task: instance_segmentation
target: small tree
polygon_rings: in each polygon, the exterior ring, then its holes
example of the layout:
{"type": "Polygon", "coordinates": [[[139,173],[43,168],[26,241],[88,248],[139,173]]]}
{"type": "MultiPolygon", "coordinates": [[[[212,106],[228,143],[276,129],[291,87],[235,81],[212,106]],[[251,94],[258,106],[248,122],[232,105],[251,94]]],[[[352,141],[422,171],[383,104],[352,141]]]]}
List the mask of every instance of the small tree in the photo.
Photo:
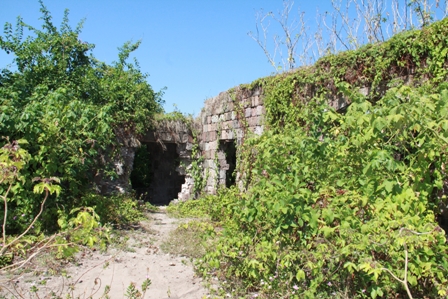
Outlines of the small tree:
{"type": "MultiPolygon", "coordinates": [[[[102,161],[105,153],[111,155],[123,146],[116,141],[117,130],[122,134],[133,135],[143,133],[150,124],[154,114],[162,111],[161,101],[162,92],[154,92],[146,80],[147,76],[140,71],[138,64],[128,62],[129,55],[138,48],[140,42],[134,43],[126,42],[119,52],[117,62],[108,65],[97,60],[92,54],[93,44],[82,41],[80,37],[83,21],[79,23],[75,29],[70,28],[67,9],[59,29],[53,24],[51,14],[40,0],[42,17],[42,28],[38,29],[24,23],[22,19],[18,18],[15,28],[9,23],[5,24],[3,36],[0,36],[0,48],[8,54],[13,54],[15,68],[6,68],[0,71],[0,136],[9,136],[11,140],[26,139],[29,143],[27,149],[30,155],[29,162],[22,172],[23,182],[14,187],[14,198],[17,199],[11,209],[14,213],[11,217],[25,215],[15,222],[16,232],[23,231],[30,217],[40,210],[40,197],[31,191],[32,179],[36,177],[58,177],[61,181],[61,197],[49,196],[46,206],[41,218],[45,224],[44,229],[57,228],[55,215],[58,209],[70,210],[80,204],[80,198],[91,190],[92,181],[97,172],[104,171],[105,165],[102,161]]],[[[0,194],[4,194],[6,190],[0,185],[0,194]]]]}

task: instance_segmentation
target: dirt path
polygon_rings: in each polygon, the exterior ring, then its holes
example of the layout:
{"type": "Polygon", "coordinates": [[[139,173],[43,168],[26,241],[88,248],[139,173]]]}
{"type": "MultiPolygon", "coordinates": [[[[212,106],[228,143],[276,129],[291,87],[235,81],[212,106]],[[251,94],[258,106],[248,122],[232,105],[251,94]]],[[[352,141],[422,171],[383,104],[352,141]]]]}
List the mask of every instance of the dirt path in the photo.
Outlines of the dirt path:
{"type": "MultiPolygon", "coordinates": [[[[52,291],[64,298],[69,293],[76,298],[128,298],[127,294],[129,285],[134,284],[137,290],[141,290],[142,283],[148,278],[152,282],[143,298],[156,299],[168,298],[173,299],[198,299],[207,298],[207,292],[202,285],[200,278],[196,277],[191,264],[189,258],[167,254],[160,249],[160,245],[167,239],[171,231],[175,230],[179,224],[179,220],[170,218],[163,207],[158,212],[149,214],[149,220],[141,223],[141,229],[128,233],[129,239],[120,249],[114,248],[110,249],[105,253],[96,252],[84,253],[76,265],[71,265],[66,268],[67,277],[46,275],[35,276],[30,273],[22,275],[15,279],[13,284],[9,283],[4,285],[11,291],[20,291],[25,298],[35,298],[30,290],[37,288],[41,298],[54,298],[49,295],[52,291]],[[106,285],[110,287],[107,293],[109,297],[105,296],[106,285]],[[70,290],[69,285],[74,285],[74,290],[70,290]]],[[[0,293],[10,298],[11,293],[4,289],[0,293]]]]}

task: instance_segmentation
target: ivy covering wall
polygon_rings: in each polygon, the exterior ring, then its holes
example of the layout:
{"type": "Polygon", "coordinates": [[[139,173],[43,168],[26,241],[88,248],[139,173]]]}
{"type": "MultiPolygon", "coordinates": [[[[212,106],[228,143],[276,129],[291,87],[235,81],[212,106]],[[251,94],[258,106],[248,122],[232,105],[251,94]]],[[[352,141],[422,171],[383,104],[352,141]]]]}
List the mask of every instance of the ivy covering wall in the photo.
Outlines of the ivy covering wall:
{"type": "Polygon", "coordinates": [[[322,58],[313,66],[276,76],[260,79],[247,86],[242,86],[241,91],[262,87],[266,112],[265,131],[261,137],[247,139],[239,149],[238,165],[248,188],[242,192],[236,188],[226,189],[216,196],[208,196],[199,204],[225,229],[218,231],[218,241],[199,263],[197,268],[205,275],[216,275],[228,282],[228,289],[251,298],[413,298],[445,298],[448,294],[448,248],[445,232],[436,221],[446,214],[448,182],[447,168],[448,132],[448,86],[447,82],[448,18],[421,30],[402,33],[381,44],[368,45],[357,51],[350,51],[322,58]]]}

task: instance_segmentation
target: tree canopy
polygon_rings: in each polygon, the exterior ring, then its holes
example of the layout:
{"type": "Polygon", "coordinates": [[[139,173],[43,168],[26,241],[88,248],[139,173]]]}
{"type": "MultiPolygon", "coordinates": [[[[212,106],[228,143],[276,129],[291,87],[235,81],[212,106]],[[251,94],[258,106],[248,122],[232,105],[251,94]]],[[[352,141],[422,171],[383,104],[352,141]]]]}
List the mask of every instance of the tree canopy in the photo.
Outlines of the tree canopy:
{"type": "MultiPolygon", "coordinates": [[[[27,222],[26,217],[35,213],[40,201],[32,192],[31,181],[34,177],[57,177],[61,179],[62,192],[60,196],[47,203],[50,208],[46,210],[43,221],[52,219],[57,207],[72,208],[89,189],[95,173],[106,166],[98,158],[107,150],[120,148],[116,138],[117,129],[129,135],[139,135],[149,126],[154,114],[162,111],[162,99],[163,91],[155,92],[147,81],[147,75],[141,72],[137,61],[128,62],[130,54],[139,47],[140,41],[135,43],[127,42],[119,49],[118,60],[110,65],[97,60],[93,55],[94,44],[83,41],[79,37],[83,24],[82,20],[74,30],[70,25],[67,11],[59,28],[53,24],[51,14],[40,0],[42,28],[38,29],[27,24],[19,17],[15,26],[9,23],[5,24],[3,34],[0,38],[0,48],[8,54],[14,55],[12,64],[0,70],[0,135],[13,140],[24,139],[28,141],[26,148],[31,156],[26,169],[22,170],[26,183],[17,183],[13,190],[13,212],[8,215],[9,220],[22,215],[14,224],[20,226],[20,221],[27,222]]],[[[1,138],[0,145],[4,145],[7,141],[1,138]]]]}

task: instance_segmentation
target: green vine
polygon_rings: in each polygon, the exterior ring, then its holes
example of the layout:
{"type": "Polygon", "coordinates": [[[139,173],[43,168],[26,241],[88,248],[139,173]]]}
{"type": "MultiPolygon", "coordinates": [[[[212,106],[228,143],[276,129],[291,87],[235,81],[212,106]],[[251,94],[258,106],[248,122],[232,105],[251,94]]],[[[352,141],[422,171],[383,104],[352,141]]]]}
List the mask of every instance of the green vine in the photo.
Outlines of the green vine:
{"type": "MultiPolygon", "coordinates": [[[[323,58],[312,67],[299,69],[292,73],[260,79],[234,92],[234,100],[257,88],[263,88],[267,130],[258,138],[246,138],[239,148],[238,163],[247,188],[243,190],[222,190],[213,199],[218,225],[223,228],[215,245],[197,265],[199,272],[206,276],[212,275],[225,278],[228,284],[227,292],[234,292],[234,297],[259,298],[441,298],[448,296],[448,247],[445,234],[436,219],[448,202],[448,174],[446,170],[448,155],[448,115],[447,52],[448,20],[443,20],[418,31],[405,32],[384,43],[323,58]],[[341,101],[345,106],[339,112],[329,104],[341,101]]],[[[241,118],[243,110],[235,105],[241,118]]]]}
{"type": "Polygon", "coordinates": [[[192,152],[191,157],[192,157],[191,168],[189,169],[189,173],[194,181],[194,187],[193,191],[195,197],[198,197],[203,190],[205,186],[208,179],[208,168],[206,173],[204,176],[204,172],[203,165],[204,159],[202,156],[196,139],[194,139],[193,142],[192,152]]]}

